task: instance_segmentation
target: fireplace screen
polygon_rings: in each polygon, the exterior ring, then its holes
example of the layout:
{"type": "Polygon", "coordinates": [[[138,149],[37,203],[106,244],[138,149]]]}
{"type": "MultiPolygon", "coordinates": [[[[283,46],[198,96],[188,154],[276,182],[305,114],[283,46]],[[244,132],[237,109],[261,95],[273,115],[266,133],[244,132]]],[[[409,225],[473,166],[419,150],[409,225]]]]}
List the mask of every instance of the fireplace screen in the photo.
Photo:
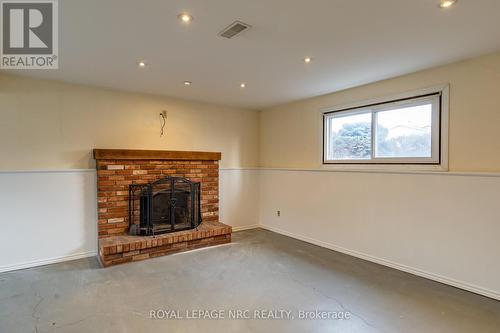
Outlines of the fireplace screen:
{"type": "Polygon", "coordinates": [[[192,182],[186,178],[176,177],[167,177],[151,183],[141,185],[135,184],[129,185],[129,234],[134,235],[153,235],[178,231],[196,228],[201,222],[200,197],[200,183],[192,182]]]}

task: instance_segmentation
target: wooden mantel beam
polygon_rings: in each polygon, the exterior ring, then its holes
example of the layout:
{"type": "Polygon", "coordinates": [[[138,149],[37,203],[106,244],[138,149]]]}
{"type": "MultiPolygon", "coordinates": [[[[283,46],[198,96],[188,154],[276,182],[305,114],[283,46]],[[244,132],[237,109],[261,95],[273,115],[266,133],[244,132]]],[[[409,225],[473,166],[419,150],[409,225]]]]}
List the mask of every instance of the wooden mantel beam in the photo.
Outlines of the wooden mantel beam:
{"type": "Polygon", "coordinates": [[[94,159],[99,160],[212,160],[221,160],[221,152],[210,152],[188,151],[178,151],[156,150],[138,150],[116,149],[94,149],[94,159]]]}

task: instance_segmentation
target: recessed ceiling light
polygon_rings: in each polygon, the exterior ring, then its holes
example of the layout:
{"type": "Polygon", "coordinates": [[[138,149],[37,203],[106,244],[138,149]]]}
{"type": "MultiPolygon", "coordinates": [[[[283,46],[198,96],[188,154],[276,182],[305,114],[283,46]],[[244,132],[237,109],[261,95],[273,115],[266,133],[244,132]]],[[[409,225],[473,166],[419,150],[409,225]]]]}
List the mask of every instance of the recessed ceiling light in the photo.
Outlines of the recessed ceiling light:
{"type": "Polygon", "coordinates": [[[455,4],[458,1],[456,0],[441,0],[440,7],[443,8],[448,8],[455,4]]]}
{"type": "Polygon", "coordinates": [[[188,23],[192,21],[193,19],[193,18],[190,14],[186,13],[180,13],[178,16],[179,19],[184,23],[188,23]]]}
{"type": "Polygon", "coordinates": [[[312,58],[311,57],[307,57],[302,60],[306,63],[310,63],[312,60],[312,58]]]}
{"type": "Polygon", "coordinates": [[[144,61],[139,61],[138,64],[139,67],[142,68],[146,67],[146,62],[144,61]]]}
{"type": "Polygon", "coordinates": [[[241,83],[240,86],[241,88],[245,88],[246,87],[246,83],[241,83]]]}
{"type": "Polygon", "coordinates": [[[193,83],[190,81],[184,81],[184,85],[187,86],[189,86],[193,83]]]}

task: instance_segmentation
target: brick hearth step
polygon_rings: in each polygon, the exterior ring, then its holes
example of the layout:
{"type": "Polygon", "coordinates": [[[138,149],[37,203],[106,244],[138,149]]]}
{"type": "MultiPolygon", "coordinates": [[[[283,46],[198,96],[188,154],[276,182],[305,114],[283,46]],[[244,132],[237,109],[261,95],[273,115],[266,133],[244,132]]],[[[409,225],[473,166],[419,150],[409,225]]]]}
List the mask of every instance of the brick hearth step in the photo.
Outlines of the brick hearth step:
{"type": "Polygon", "coordinates": [[[230,243],[232,227],[216,221],[205,221],[198,228],[194,229],[153,236],[132,236],[126,235],[112,236],[99,239],[99,258],[102,265],[106,267],[123,263],[141,260],[194,249],[221,244],[230,243]]]}

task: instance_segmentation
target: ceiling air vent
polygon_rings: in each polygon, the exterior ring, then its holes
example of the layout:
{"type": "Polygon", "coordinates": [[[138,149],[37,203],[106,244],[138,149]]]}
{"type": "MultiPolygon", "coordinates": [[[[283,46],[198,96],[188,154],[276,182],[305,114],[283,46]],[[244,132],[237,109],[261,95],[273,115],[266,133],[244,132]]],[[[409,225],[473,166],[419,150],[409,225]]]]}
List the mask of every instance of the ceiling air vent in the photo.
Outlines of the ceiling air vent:
{"type": "Polygon", "coordinates": [[[235,21],[227,27],[222,31],[218,34],[222,37],[228,38],[228,39],[233,37],[245,30],[251,27],[251,26],[245,23],[239,21],[235,21]]]}

